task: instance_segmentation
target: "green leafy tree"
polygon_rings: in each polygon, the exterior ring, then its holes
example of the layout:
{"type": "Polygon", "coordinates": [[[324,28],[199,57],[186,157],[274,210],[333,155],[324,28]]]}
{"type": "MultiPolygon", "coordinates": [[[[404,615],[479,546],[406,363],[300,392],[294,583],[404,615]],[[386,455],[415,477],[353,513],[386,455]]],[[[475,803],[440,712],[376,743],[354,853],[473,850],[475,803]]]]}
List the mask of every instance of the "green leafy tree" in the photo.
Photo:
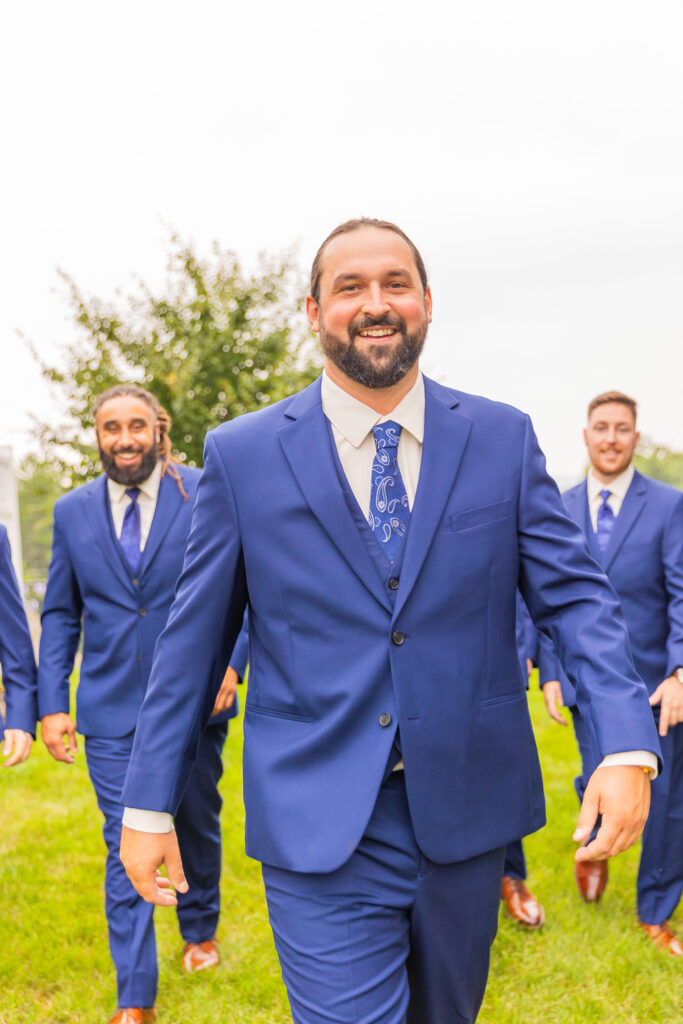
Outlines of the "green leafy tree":
{"type": "Polygon", "coordinates": [[[633,461],[636,468],[645,475],[683,489],[683,452],[676,451],[655,442],[646,437],[641,439],[633,461]]]}
{"type": "Polygon", "coordinates": [[[51,548],[53,502],[66,491],[67,482],[59,466],[53,462],[46,462],[34,455],[27,455],[19,465],[18,482],[19,502],[24,568],[24,581],[29,601],[36,610],[41,606],[47,577],[51,548]]]}
{"type": "Polygon", "coordinates": [[[255,273],[244,272],[235,254],[215,244],[209,257],[200,259],[192,246],[171,235],[165,292],[157,296],[141,281],[135,294],[109,301],[84,296],[72,279],[62,273],[77,333],[76,339],[64,347],[60,367],[40,363],[43,374],[51,383],[64,409],[62,423],[35,422],[44,460],[53,462],[70,485],[78,484],[100,472],[91,419],[92,402],[103,391],[117,382],[139,383],[153,391],[173,419],[172,438],[177,453],[191,465],[201,465],[204,436],[209,429],[242,413],[261,408],[300,389],[319,375],[320,361],[302,312],[303,287],[291,253],[278,258],[261,255],[255,273]]]}

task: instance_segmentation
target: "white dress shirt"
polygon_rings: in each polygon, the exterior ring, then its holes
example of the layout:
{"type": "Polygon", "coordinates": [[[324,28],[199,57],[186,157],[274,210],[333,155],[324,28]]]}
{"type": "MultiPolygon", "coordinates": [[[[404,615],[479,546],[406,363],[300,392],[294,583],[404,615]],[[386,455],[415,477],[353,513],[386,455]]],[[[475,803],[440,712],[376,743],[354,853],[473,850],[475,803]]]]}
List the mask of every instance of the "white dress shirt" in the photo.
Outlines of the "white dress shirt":
{"type": "MultiPolygon", "coordinates": [[[[321,399],[323,411],[330,423],[341,464],[350,487],[366,520],[370,511],[371,473],[376,450],[372,428],[378,424],[390,420],[402,426],[397,459],[411,511],[414,502],[421,463],[424,433],[425,403],[424,381],[421,372],[410,390],[389,414],[380,414],[346,392],[323,371],[321,383],[321,399]]],[[[172,817],[167,813],[125,808],[122,824],[137,830],[160,833],[172,830],[172,817]]],[[[600,767],[619,764],[645,766],[656,772],[657,763],[653,753],[637,751],[608,755],[601,763],[600,767]]],[[[401,760],[393,770],[399,770],[404,766],[401,760]]]]}
{"type": "MultiPolygon", "coordinates": [[[[140,550],[143,551],[149,534],[156,506],[161,478],[161,462],[157,461],[153,471],[147,479],[137,485],[139,492],[137,502],[140,513],[140,550]]],[[[131,501],[126,492],[126,486],[108,478],[107,485],[114,528],[117,539],[120,539],[126,510],[131,501]]]]}
{"type": "Polygon", "coordinates": [[[635,471],[634,467],[631,463],[625,471],[608,484],[601,483],[590,470],[587,477],[587,492],[591,521],[594,532],[597,532],[597,517],[598,511],[603,502],[600,491],[609,490],[610,492],[607,502],[615,517],[619,515],[623,501],[632,482],[635,471]]]}

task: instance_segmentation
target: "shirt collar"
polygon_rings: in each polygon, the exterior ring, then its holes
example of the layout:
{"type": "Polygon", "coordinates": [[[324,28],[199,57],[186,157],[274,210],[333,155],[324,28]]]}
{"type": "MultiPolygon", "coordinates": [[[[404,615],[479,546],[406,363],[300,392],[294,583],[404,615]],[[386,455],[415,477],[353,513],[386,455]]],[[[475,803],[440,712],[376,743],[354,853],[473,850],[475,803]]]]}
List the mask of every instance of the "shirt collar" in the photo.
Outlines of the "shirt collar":
{"type": "MultiPolygon", "coordinates": [[[[161,461],[157,460],[154,469],[147,479],[136,485],[142,494],[156,503],[160,484],[161,476],[161,461]]],[[[109,478],[108,477],[107,482],[108,491],[111,503],[114,504],[123,501],[127,487],[109,478]]]]}
{"type": "Polygon", "coordinates": [[[389,414],[380,414],[342,389],[323,371],[321,385],[321,399],[324,414],[349,443],[358,448],[376,424],[390,420],[398,423],[404,429],[410,432],[421,445],[423,441],[424,431],[425,401],[424,380],[420,371],[413,386],[389,414]]]}
{"type": "Polygon", "coordinates": [[[589,470],[587,480],[588,498],[590,503],[597,500],[602,490],[608,490],[622,502],[624,499],[633,479],[635,469],[632,462],[625,471],[608,484],[598,481],[591,470],[589,470]]]}

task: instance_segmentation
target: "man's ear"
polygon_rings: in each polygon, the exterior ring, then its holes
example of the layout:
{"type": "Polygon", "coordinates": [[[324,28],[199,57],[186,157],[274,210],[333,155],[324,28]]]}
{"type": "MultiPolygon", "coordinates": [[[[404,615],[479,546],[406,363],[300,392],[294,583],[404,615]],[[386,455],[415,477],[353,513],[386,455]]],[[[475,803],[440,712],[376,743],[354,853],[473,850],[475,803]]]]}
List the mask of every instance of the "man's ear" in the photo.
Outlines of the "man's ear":
{"type": "Polygon", "coordinates": [[[313,297],[309,295],[306,300],[306,310],[310,326],[314,333],[319,333],[320,327],[319,319],[320,315],[319,305],[313,297]]]}

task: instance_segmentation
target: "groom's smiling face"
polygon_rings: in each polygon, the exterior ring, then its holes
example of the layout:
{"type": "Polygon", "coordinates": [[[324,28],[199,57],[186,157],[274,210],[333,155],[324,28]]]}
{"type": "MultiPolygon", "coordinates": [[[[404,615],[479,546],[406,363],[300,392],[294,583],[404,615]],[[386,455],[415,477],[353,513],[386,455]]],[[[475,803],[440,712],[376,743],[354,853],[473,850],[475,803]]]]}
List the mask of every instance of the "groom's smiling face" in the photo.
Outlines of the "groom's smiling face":
{"type": "Polygon", "coordinates": [[[424,289],[410,246],[395,232],[382,228],[365,226],[333,238],[324,248],[318,301],[309,296],[306,307],[313,332],[319,333],[324,354],[347,377],[368,388],[391,387],[403,378],[416,362],[423,347],[431,317],[432,300],[429,288],[424,289]]]}

